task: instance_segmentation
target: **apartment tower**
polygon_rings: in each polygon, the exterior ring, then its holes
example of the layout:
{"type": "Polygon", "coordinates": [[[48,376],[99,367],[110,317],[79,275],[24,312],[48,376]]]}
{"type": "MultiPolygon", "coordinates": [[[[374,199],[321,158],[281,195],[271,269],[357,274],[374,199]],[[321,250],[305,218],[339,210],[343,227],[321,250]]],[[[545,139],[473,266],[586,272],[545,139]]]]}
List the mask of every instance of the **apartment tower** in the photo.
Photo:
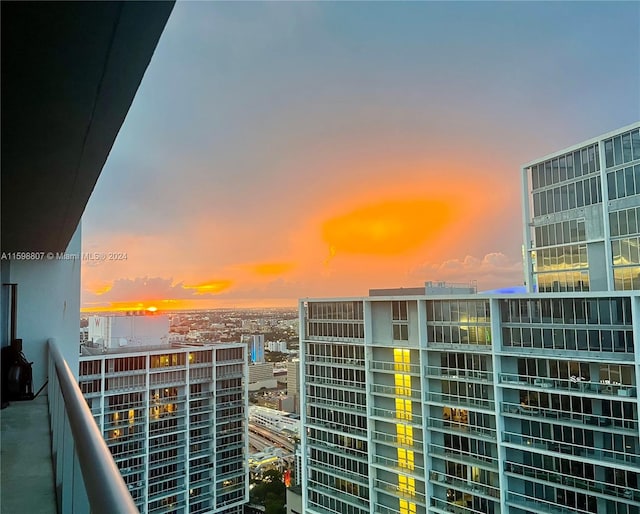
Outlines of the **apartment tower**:
{"type": "Polygon", "coordinates": [[[525,274],[526,283],[530,292],[640,290],[640,122],[531,161],[522,166],[525,274]]]}
{"type": "Polygon", "coordinates": [[[240,514],[248,498],[248,409],[246,345],[232,343],[189,347],[154,346],[152,350],[133,348],[80,357],[79,385],[136,504],[142,514],[172,513],[197,514],[211,513],[240,514]]]}
{"type": "Polygon", "coordinates": [[[633,293],[591,293],[521,295],[371,296],[367,298],[308,300],[301,303],[301,354],[304,384],[302,391],[303,503],[307,514],[515,513],[560,513],[640,514],[640,452],[637,387],[640,382],[640,350],[634,342],[640,335],[640,296],[633,293]]]}

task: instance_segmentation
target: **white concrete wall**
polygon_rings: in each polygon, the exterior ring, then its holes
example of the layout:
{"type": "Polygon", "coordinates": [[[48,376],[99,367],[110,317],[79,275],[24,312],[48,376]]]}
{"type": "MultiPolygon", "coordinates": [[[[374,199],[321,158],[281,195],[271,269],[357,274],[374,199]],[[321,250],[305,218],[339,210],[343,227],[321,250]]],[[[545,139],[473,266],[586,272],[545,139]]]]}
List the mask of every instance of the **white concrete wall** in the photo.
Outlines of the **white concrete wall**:
{"type": "MultiPolygon", "coordinates": [[[[17,338],[23,339],[23,351],[28,361],[33,361],[33,383],[34,393],[47,381],[47,341],[50,337],[55,339],[72,372],[78,376],[79,348],[81,259],[58,259],[54,257],[49,260],[46,255],[43,260],[11,260],[9,268],[9,282],[18,284],[17,297],[17,338]]],[[[79,225],[68,246],[67,253],[81,255],[81,229],[79,225]]]]}
{"type": "Polygon", "coordinates": [[[379,343],[388,344],[392,337],[392,331],[391,326],[392,318],[391,305],[389,301],[371,302],[372,316],[372,341],[375,343],[379,343]]]}
{"type": "Polygon", "coordinates": [[[286,502],[287,514],[299,514],[303,513],[302,502],[302,496],[289,488],[286,491],[286,502]]]}

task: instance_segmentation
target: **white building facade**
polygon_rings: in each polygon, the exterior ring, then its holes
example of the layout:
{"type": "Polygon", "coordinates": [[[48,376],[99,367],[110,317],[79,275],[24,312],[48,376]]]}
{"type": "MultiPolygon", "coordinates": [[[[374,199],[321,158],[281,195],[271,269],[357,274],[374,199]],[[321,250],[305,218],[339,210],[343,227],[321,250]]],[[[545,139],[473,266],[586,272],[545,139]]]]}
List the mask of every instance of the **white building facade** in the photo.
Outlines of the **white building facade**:
{"type": "Polygon", "coordinates": [[[133,347],[144,347],[162,344],[166,345],[169,341],[170,319],[165,315],[134,315],[130,316],[117,315],[113,316],[89,316],[88,321],[88,341],[95,347],[102,347],[105,351],[133,347]]]}
{"type": "Polygon", "coordinates": [[[212,513],[239,514],[248,500],[248,405],[246,344],[218,344],[209,346],[174,348],[167,346],[149,351],[133,351],[80,357],[80,386],[136,504],[141,513],[152,514],[169,513],[212,513]]]}
{"type": "Polygon", "coordinates": [[[518,295],[378,296],[359,298],[305,300],[300,302],[303,486],[303,511],[307,514],[474,514],[550,514],[640,514],[640,441],[637,388],[640,378],[640,294],[619,292],[518,295]]]}
{"type": "Polygon", "coordinates": [[[527,163],[522,168],[525,276],[529,292],[640,290],[640,123],[635,123],[527,163]]]}
{"type": "Polygon", "coordinates": [[[254,405],[249,407],[249,418],[250,422],[276,432],[281,432],[285,430],[293,434],[299,435],[300,430],[300,419],[292,418],[289,412],[281,411],[275,409],[254,405]]]}
{"type": "Polygon", "coordinates": [[[267,344],[266,342],[268,351],[273,352],[287,353],[288,352],[287,345],[286,341],[268,341],[267,344]]]}

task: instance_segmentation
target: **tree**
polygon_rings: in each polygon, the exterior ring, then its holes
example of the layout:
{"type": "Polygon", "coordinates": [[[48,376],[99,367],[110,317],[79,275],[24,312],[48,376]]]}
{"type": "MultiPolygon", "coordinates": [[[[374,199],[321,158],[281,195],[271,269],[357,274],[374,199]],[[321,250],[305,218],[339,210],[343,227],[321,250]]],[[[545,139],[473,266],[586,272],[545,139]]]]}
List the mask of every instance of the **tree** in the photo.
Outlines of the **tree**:
{"type": "Polygon", "coordinates": [[[265,514],[286,514],[286,491],[281,472],[277,470],[266,470],[263,475],[262,482],[255,485],[251,491],[251,495],[250,502],[257,504],[263,505],[267,508],[265,514]]]}
{"type": "Polygon", "coordinates": [[[287,355],[283,353],[279,352],[265,352],[265,361],[268,362],[282,362],[287,360],[287,355]]]}

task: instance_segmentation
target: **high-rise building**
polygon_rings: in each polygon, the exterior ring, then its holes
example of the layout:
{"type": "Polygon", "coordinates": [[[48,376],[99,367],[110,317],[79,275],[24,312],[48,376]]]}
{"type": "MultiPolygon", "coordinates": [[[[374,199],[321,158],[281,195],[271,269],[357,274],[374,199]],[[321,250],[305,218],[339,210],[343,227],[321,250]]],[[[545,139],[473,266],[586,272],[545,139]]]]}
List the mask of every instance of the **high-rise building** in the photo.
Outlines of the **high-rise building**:
{"type": "Polygon", "coordinates": [[[294,412],[299,413],[300,387],[300,363],[299,359],[294,359],[291,361],[287,362],[287,395],[293,399],[294,408],[294,412]]]}
{"type": "Polygon", "coordinates": [[[146,352],[141,349],[116,350],[80,358],[80,387],[135,502],[141,513],[212,513],[239,514],[248,500],[248,409],[246,345],[237,343],[173,348],[169,346],[156,346],[146,352]]]}
{"type": "Polygon", "coordinates": [[[534,160],[522,166],[525,276],[529,292],[640,290],[640,123],[635,123],[534,160]]]}
{"type": "Polygon", "coordinates": [[[633,342],[640,337],[640,293],[596,292],[511,295],[405,295],[395,294],[346,299],[305,300],[300,303],[302,400],[303,510],[306,514],[418,514],[422,513],[549,514],[640,514],[640,444],[637,387],[640,382],[640,346],[633,342]]]}
{"type": "Polygon", "coordinates": [[[259,334],[250,336],[249,347],[250,345],[250,358],[252,363],[265,363],[264,348],[264,334],[259,334]]]}

